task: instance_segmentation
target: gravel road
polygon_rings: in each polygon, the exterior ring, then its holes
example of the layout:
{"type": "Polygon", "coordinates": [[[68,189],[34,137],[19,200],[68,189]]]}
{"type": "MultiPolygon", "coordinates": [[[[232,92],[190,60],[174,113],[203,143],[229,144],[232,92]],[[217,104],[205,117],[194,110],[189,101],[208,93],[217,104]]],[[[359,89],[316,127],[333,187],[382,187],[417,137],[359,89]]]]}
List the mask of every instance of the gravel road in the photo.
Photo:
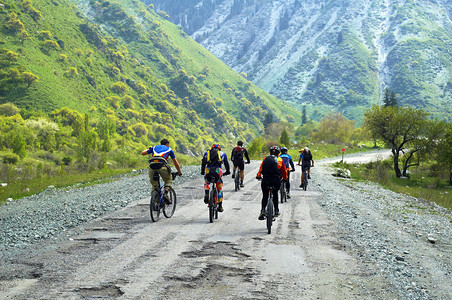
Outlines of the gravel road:
{"type": "MultiPolygon", "coordinates": [[[[249,299],[363,299],[449,299],[452,292],[452,212],[429,202],[386,190],[375,184],[333,177],[330,165],[334,160],[316,160],[316,167],[312,169],[312,179],[306,192],[299,189],[300,170],[292,174],[292,199],[281,205],[281,214],[271,235],[267,235],[264,224],[257,220],[261,195],[258,182],[254,178],[259,162],[247,166],[245,189],[234,193],[231,178],[225,178],[225,212],[212,224],[208,223],[207,209],[202,203],[202,180],[197,167],[183,167],[184,176],[176,180],[175,187],[179,202],[174,217],[151,223],[148,212],[149,188],[147,173],[138,171],[95,186],[52,189],[30,197],[11,202],[0,208],[0,293],[7,299],[37,298],[42,299],[66,298],[77,299],[95,298],[154,299],[172,298],[249,299]]],[[[348,162],[363,161],[363,155],[345,156],[348,162]]],[[[365,161],[388,153],[367,154],[365,161]]]]}

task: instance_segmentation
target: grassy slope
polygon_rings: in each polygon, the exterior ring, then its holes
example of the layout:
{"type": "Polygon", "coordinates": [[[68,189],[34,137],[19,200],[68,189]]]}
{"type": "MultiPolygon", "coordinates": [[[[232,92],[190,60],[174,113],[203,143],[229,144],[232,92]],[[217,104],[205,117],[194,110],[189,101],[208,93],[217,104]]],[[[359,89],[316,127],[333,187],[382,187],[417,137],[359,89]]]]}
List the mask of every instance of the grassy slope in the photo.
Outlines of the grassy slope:
{"type": "MultiPolygon", "coordinates": [[[[115,41],[116,45],[111,41],[119,36],[109,37],[109,33],[103,32],[99,37],[108,40],[108,47],[114,50],[119,50],[128,54],[122,65],[122,73],[114,78],[105,71],[113,63],[107,53],[98,49],[86,39],[85,35],[79,30],[79,25],[86,22],[77,8],[69,6],[67,2],[59,0],[51,2],[37,0],[33,2],[33,6],[42,13],[43,18],[37,22],[21,9],[20,5],[13,1],[1,0],[10,6],[0,14],[2,22],[7,20],[8,13],[16,11],[32,39],[20,42],[17,36],[9,32],[5,28],[1,31],[0,38],[3,42],[2,48],[20,53],[17,64],[39,76],[40,80],[27,89],[23,87],[16,89],[0,99],[0,103],[11,102],[23,108],[48,112],[66,106],[86,114],[94,104],[98,109],[98,114],[102,114],[109,106],[104,97],[115,95],[111,92],[110,87],[114,82],[126,79],[142,80],[151,91],[153,99],[164,100],[164,95],[158,86],[163,83],[167,85],[178,70],[183,69],[190,75],[197,76],[207,64],[210,70],[210,76],[203,82],[198,81],[193,89],[197,89],[198,93],[205,92],[224,101],[222,107],[226,112],[229,121],[234,119],[243,124],[248,118],[254,122],[233,134],[248,130],[248,138],[261,131],[262,126],[261,121],[262,115],[245,114],[241,97],[249,98],[246,91],[250,88],[259,95],[263,103],[251,103],[265,111],[272,111],[280,120],[286,120],[286,114],[293,116],[292,120],[298,123],[300,119],[300,113],[289,105],[267,94],[236,73],[187,36],[174,25],[148,10],[145,17],[138,17],[143,29],[139,34],[146,43],[134,42],[125,42],[121,39],[115,41]],[[160,27],[169,37],[161,39],[165,52],[178,56],[177,67],[168,62],[168,55],[162,54],[147,38],[152,21],[160,22],[160,27]],[[60,40],[64,42],[64,49],[43,51],[39,37],[39,31],[51,31],[53,40],[60,40]],[[64,74],[71,67],[76,67],[78,76],[69,77],[64,74]],[[238,97],[224,86],[225,81],[242,96],[238,97]],[[92,76],[96,82],[96,87],[90,86],[86,76],[92,76]],[[68,61],[63,63],[60,59],[60,54],[67,55],[68,61]],[[136,75],[141,72],[147,74],[143,80],[136,75]],[[143,64],[136,64],[132,58],[138,58],[143,64]],[[92,61],[91,65],[86,64],[88,59],[92,61]],[[179,54],[173,49],[180,49],[179,54]]],[[[145,8],[141,2],[122,1],[126,6],[125,10],[136,16],[145,8]]],[[[97,21],[86,2],[75,2],[91,21],[97,21]]],[[[152,111],[160,111],[154,104],[142,104],[137,101],[136,106],[152,111]]],[[[179,119],[185,118],[185,108],[173,103],[180,113],[179,119]]],[[[211,117],[202,115],[198,108],[197,113],[201,119],[201,123],[207,123],[211,117]]],[[[191,122],[176,119],[175,126],[180,126],[191,122]]],[[[138,96],[131,88],[128,93],[138,101],[138,96]]],[[[112,30],[105,24],[100,24],[105,28],[112,30]]],[[[124,113],[120,118],[127,118],[124,113]]],[[[229,122],[234,126],[237,122],[229,122]]]]}

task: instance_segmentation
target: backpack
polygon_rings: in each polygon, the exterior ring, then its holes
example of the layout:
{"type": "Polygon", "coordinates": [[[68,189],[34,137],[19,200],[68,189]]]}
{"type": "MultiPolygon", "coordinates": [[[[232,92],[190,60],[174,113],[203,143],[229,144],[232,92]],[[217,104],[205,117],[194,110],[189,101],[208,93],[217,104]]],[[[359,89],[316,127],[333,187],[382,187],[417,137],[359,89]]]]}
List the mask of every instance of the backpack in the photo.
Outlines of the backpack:
{"type": "Polygon", "coordinates": [[[207,156],[206,160],[208,168],[209,167],[221,167],[222,162],[221,157],[221,156],[218,149],[216,148],[215,148],[207,151],[207,156]]]}
{"type": "Polygon", "coordinates": [[[238,146],[236,148],[235,146],[233,153],[232,158],[231,158],[233,162],[239,162],[243,161],[244,155],[245,150],[242,147],[238,146]]]}
{"type": "Polygon", "coordinates": [[[310,164],[310,162],[312,159],[312,154],[309,152],[303,152],[303,164],[310,164]]]}
{"type": "Polygon", "coordinates": [[[280,170],[278,169],[277,164],[277,157],[270,155],[269,155],[263,160],[262,167],[262,173],[265,179],[265,176],[270,177],[278,176],[282,176],[282,174],[280,170]]]}
{"type": "Polygon", "coordinates": [[[171,151],[171,148],[164,152],[160,152],[160,153],[155,151],[155,146],[153,150],[152,156],[149,160],[149,167],[154,170],[156,170],[168,165],[167,159],[163,156],[168,152],[171,151]]]}

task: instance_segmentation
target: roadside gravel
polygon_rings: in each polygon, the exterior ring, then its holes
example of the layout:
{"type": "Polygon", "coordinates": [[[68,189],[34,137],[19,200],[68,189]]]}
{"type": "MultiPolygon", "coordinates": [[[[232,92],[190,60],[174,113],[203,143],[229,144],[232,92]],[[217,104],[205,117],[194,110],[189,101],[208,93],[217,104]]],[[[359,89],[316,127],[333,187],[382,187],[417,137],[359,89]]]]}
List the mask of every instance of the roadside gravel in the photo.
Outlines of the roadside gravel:
{"type": "MultiPolygon", "coordinates": [[[[2,258],[15,257],[18,253],[31,248],[40,242],[50,239],[57,239],[58,235],[69,229],[108,213],[126,206],[132,202],[150,196],[150,185],[147,170],[142,170],[115,177],[109,182],[86,186],[76,185],[62,189],[49,188],[45,191],[35,195],[12,201],[0,207],[0,251],[2,258]]],[[[183,167],[183,176],[175,179],[174,184],[179,184],[189,180],[198,174],[199,166],[183,167]]]]}
{"type": "Polygon", "coordinates": [[[404,299],[448,299],[452,293],[452,286],[449,281],[452,274],[452,212],[433,203],[387,190],[374,183],[368,182],[358,182],[348,179],[332,177],[334,169],[328,166],[324,160],[320,168],[315,167],[315,188],[322,192],[323,198],[320,203],[324,210],[335,223],[340,230],[340,240],[346,250],[361,258],[365,262],[378,266],[381,272],[404,299]]]}

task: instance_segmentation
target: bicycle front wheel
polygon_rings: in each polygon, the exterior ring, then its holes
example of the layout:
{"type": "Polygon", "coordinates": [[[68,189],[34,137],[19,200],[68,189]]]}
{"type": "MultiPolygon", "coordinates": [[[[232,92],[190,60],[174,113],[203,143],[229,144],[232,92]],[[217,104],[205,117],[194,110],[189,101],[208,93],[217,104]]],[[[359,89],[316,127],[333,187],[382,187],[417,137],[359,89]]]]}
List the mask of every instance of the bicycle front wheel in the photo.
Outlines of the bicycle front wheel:
{"type": "Polygon", "coordinates": [[[272,191],[270,191],[270,195],[268,201],[266,209],[267,211],[266,219],[268,234],[270,234],[273,220],[273,211],[274,207],[273,206],[273,202],[272,191]]]}
{"type": "Polygon", "coordinates": [[[159,205],[160,195],[157,191],[154,190],[151,195],[150,206],[150,215],[153,222],[154,222],[158,221],[160,213],[160,209],[159,205]]]}
{"type": "Polygon", "coordinates": [[[216,204],[215,201],[215,188],[216,187],[212,188],[210,192],[209,203],[209,219],[210,223],[212,223],[214,218],[214,213],[216,204]]]}
{"type": "Polygon", "coordinates": [[[166,203],[163,208],[163,213],[166,218],[171,218],[173,215],[175,211],[177,201],[175,192],[171,187],[168,192],[168,196],[170,200],[170,204],[168,204],[166,203]]]}
{"type": "Polygon", "coordinates": [[[282,202],[287,201],[286,198],[286,194],[285,185],[283,182],[281,185],[280,191],[281,203],[284,203],[282,202]]]}

